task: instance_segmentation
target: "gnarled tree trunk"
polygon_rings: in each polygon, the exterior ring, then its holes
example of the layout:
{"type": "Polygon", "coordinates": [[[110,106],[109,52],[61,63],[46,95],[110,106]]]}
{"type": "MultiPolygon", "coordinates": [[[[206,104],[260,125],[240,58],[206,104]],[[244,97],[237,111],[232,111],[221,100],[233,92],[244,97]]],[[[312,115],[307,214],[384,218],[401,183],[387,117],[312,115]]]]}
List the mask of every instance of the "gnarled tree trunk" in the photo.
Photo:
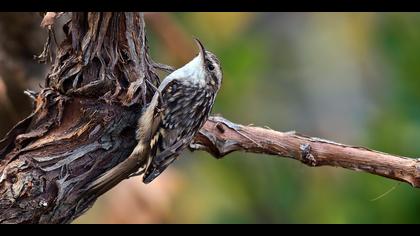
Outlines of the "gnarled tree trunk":
{"type": "Polygon", "coordinates": [[[136,122],[144,105],[149,101],[154,92],[146,83],[145,79],[156,85],[160,83],[154,69],[159,65],[152,62],[148,55],[143,17],[140,13],[71,13],[71,21],[62,26],[67,38],[61,43],[53,65],[45,81],[45,88],[34,96],[34,111],[30,116],[15,126],[0,143],[0,223],[61,223],[70,222],[89,208],[98,196],[85,196],[84,186],[106,170],[114,166],[128,156],[135,145],[135,132],[136,122]]]}
{"type": "MultiPolygon", "coordinates": [[[[159,69],[171,71],[171,67],[155,63],[149,58],[143,16],[139,13],[71,13],[71,20],[63,26],[66,38],[60,45],[55,60],[45,81],[45,87],[37,94],[27,93],[34,98],[34,108],[31,115],[16,125],[0,143],[0,223],[67,223],[79,216],[89,208],[100,194],[105,192],[120,181],[109,179],[109,184],[102,189],[91,191],[88,187],[102,174],[127,158],[136,144],[135,137],[136,124],[142,110],[150,100],[154,92],[153,87],[158,86],[159,80],[155,70],[159,69]]],[[[365,148],[342,144],[293,132],[279,132],[268,129],[238,125],[220,117],[210,117],[190,146],[191,150],[204,150],[219,158],[234,151],[242,151],[274,155],[296,159],[309,166],[335,166],[369,173],[409,183],[414,187],[420,188],[420,160],[383,153],[365,148]]],[[[44,22],[46,27],[53,22],[52,18],[44,22]]],[[[47,49],[39,59],[44,60],[48,53],[47,49]]],[[[129,162],[129,166],[137,164],[129,162]]]]}

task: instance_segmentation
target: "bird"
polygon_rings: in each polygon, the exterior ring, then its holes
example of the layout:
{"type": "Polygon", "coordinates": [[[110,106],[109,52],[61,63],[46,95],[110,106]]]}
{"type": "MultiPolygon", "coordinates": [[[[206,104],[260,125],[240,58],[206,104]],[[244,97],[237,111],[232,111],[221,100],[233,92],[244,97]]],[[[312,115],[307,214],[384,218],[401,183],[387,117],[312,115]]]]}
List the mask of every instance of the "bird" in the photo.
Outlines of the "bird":
{"type": "Polygon", "coordinates": [[[158,88],[154,87],[155,91],[153,98],[138,120],[136,131],[137,144],[128,158],[91,183],[87,188],[89,192],[100,194],[128,176],[143,174],[143,183],[149,184],[162,173],[171,164],[178,158],[182,150],[188,146],[207,120],[214,104],[215,99],[222,84],[223,76],[221,65],[217,56],[211,52],[206,50],[201,41],[195,38],[199,51],[198,55],[182,67],[174,71],[164,78],[158,88]]]}
{"type": "Polygon", "coordinates": [[[206,50],[201,42],[197,39],[195,39],[199,49],[198,55],[188,63],[167,76],[161,83],[152,99],[150,104],[144,113],[140,118],[138,123],[137,136],[138,144],[133,153],[140,150],[148,150],[149,154],[146,160],[146,166],[143,178],[143,183],[150,183],[158,176],[172,163],[176,160],[182,150],[190,144],[194,137],[204,124],[209,116],[222,83],[223,77],[222,69],[218,57],[211,52],[206,50]]]}

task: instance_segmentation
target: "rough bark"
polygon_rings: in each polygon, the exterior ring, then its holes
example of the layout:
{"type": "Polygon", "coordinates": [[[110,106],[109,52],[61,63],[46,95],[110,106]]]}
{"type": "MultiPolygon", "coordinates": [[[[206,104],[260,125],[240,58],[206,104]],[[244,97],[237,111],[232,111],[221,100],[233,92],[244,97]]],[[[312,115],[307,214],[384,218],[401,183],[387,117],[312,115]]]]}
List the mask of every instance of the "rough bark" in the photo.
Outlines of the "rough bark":
{"type": "Polygon", "coordinates": [[[154,93],[151,87],[146,85],[146,79],[157,86],[159,80],[155,72],[156,64],[152,62],[147,53],[143,16],[139,13],[95,13],[72,13],[71,20],[62,27],[67,37],[60,45],[53,65],[45,81],[45,88],[35,95],[33,113],[14,127],[0,143],[0,223],[63,223],[70,222],[90,207],[96,198],[84,195],[83,187],[102,173],[115,165],[128,156],[135,145],[134,129],[141,110],[154,93]]]}
{"type": "Polygon", "coordinates": [[[231,122],[221,117],[210,117],[191,145],[191,150],[203,150],[208,152],[217,158],[221,158],[230,153],[236,151],[241,151],[273,155],[295,159],[311,167],[326,166],[340,167],[356,171],[362,171],[411,184],[414,187],[420,188],[420,160],[396,155],[389,154],[362,147],[352,146],[339,143],[315,137],[311,137],[294,132],[282,132],[256,127],[239,125],[231,122]]]}
{"type": "MultiPolygon", "coordinates": [[[[135,145],[135,133],[136,121],[154,93],[151,84],[158,85],[159,80],[155,70],[160,69],[171,71],[170,67],[154,63],[148,55],[144,21],[141,13],[91,13],[71,13],[71,20],[63,26],[66,38],[60,45],[49,74],[45,80],[45,87],[37,94],[29,94],[34,97],[34,108],[32,114],[17,124],[0,143],[0,223],[68,223],[90,208],[99,194],[87,194],[87,187],[102,174],[127,158],[135,145]]],[[[297,159],[311,166],[329,165],[364,171],[410,183],[419,188],[419,169],[417,160],[381,153],[364,148],[348,146],[317,138],[312,138],[294,133],[283,133],[261,128],[237,125],[221,118],[211,117],[190,148],[208,151],[217,157],[221,157],[231,152],[239,150],[283,156],[297,159]]],[[[47,22],[50,27],[55,22],[47,22]]],[[[48,56],[47,51],[41,56],[48,56]]]]}

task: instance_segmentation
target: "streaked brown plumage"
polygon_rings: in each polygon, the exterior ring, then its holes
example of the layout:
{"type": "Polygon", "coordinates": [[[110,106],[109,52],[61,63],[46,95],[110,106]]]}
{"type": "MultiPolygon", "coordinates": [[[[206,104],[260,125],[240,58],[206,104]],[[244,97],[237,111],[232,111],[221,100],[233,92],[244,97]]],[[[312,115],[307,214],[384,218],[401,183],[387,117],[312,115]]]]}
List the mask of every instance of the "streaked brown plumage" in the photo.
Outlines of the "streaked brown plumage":
{"type": "Polygon", "coordinates": [[[215,55],[205,50],[200,41],[196,40],[200,50],[199,55],[187,64],[173,72],[164,79],[157,90],[151,102],[139,120],[136,135],[138,143],[128,158],[110,170],[86,187],[86,192],[92,195],[100,195],[122,180],[130,175],[144,173],[143,182],[149,183],[162,173],[177,157],[182,150],[186,148],[206,121],[210,113],[222,81],[222,73],[219,61],[215,55]]]}
{"type": "Polygon", "coordinates": [[[197,40],[200,50],[199,55],[186,65],[166,77],[161,84],[147,109],[140,119],[137,134],[137,138],[139,142],[137,150],[148,150],[150,154],[146,158],[146,168],[143,180],[145,183],[149,183],[166,169],[178,156],[181,151],[188,146],[196,134],[204,124],[210,113],[217,93],[220,88],[222,80],[222,73],[219,61],[215,55],[205,50],[201,43],[197,40]]]}

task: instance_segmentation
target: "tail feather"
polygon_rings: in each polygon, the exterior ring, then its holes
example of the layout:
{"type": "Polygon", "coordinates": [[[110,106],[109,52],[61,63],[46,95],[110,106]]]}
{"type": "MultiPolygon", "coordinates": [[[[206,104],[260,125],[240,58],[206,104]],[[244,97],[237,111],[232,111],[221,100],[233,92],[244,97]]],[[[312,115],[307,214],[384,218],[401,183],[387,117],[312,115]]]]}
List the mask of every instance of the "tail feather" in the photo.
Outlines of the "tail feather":
{"type": "Polygon", "coordinates": [[[148,161],[144,158],[148,155],[148,145],[141,144],[139,143],[129,157],[119,164],[108,171],[86,187],[86,191],[91,194],[95,194],[100,195],[104,193],[121,181],[129,177],[129,175],[137,170],[142,171],[141,169],[145,169],[145,161],[148,161]]]}
{"type": "Polygon", "coordinates": [[[178,155],[174,155],[168,159],[166,159],[165,163],[157,165],[151,164],[146,170],[143,177],[143,183],[147,184],[151,182],[156,178],[171,164],[175,161],[178,155]]]}

